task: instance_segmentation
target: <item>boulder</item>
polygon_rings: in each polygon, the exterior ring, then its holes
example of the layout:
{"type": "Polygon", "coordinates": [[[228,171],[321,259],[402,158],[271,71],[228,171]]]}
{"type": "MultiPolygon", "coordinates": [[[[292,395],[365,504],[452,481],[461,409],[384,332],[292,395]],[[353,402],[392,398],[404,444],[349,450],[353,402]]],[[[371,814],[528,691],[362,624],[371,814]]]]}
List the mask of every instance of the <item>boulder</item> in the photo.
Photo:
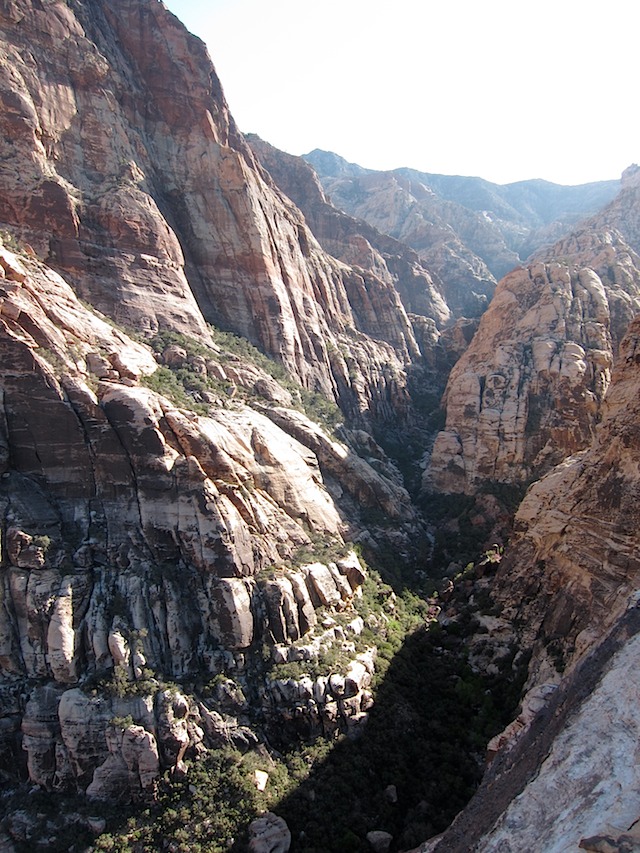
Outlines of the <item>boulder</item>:
{"type": "Polygon", "coordinates": [[[249,829],[249,853],[288,853],[291,843],[291,834],[285,821],[280,817],[270,812],[268,812],[251,822],[249,829]]]}

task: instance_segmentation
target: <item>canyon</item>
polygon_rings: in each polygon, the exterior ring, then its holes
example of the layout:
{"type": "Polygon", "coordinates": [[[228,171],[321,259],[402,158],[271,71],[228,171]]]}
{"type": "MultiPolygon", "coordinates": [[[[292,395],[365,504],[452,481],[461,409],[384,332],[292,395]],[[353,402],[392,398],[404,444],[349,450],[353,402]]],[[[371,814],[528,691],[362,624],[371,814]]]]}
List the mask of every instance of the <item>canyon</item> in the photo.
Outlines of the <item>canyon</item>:
{"type": "Polygon", "coordinates": [[[4,0],[0,5],[0,685],[0,850],[224,850],[618,851],[638,849],[637,702],[638,587],[637,530],[640,303],[640,168],[630,165],[619,181],[565,188],[540,182],[504,187],[405,170],[372,173],[323,151],[296,158],[237,128],[207,50],[158,0],[4,0]],[[413,740],[425,753],[389,759],[413,740]]]}

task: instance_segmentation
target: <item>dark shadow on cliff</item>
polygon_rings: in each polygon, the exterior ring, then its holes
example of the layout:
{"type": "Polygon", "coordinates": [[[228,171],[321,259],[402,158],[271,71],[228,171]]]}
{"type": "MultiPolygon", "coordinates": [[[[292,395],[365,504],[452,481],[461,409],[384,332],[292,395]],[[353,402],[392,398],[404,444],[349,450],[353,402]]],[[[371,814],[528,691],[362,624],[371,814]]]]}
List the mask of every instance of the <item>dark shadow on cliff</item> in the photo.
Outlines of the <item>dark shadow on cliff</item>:
{"type": "MultiPolygon", "coordinates": [[[[412,634],[392,660],[377,691],[376,703],[361,734],[353,739],[342,735],[326,758],[315,766],[307,778],[272,810],[286,820],[292,833],[292,853],[309,853],[371,850],[366,838],[368,831],[382,830],[393,835],[392,851],[410,849],[434,834],[443,831],[471,797],[479,783],[484,769],[484,754],[487,741],[508,723],[516,706],[520,684],[507,660],[500,675],[483,676],[473,673],[465,659],[460,626],[448,628],[423,628],[412,634]]],[[[307,746],[304,753],[311,763],[315,747],[307,746]]]]}

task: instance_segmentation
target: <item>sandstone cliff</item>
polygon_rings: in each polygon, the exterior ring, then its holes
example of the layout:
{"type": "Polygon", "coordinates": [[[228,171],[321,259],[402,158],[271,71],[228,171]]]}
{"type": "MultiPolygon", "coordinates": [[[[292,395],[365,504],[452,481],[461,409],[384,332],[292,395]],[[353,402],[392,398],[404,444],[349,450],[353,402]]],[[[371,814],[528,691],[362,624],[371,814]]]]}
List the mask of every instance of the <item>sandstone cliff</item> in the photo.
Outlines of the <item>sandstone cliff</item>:
{"type": "Polygon", "coordinates": [[[327,199],[317,176],[305,159],[283,153],[254,135],[247,139],[254,152],[284,193],[296,203],[316,237],[327,252],[345,263],[368,271],[371,275],[381,279],[387,287],[392,286],[399,294],[406,310],[433,320],[439,329],[451,319],[451,313],[443,294],[443,285],[407,244],[379,231],[363,220],[355,219],[333,206],[327,199]]]}
{"type": "MultiPolygon", "coordinates": [[[[0,775],[9,785],[26,778],[46,792],[80,792],[97,801],[152,800],[162,774],[184,777],[188,761],[222,745],[244,751],[295,738],[362,734],[372,707],[376,648],[399,630],[395,592],[380,586],[363,605],[367,571],[348,542],[357,539],[391,553],[395,569],[424,531],[400,474],[371,435],[374,427],[411,423],[409,380],[422,359],[437,368],[436,348],[462,353],[475,325],[452,325],[439,283],[415,252],[330,207],[311,171],[257,143],[267,172],[234,125],[206,50],[157,0],[6,1],[0,4],[0,233],[0,775]],[[317,420],[332,412],[329,400],[340,403],[344,425],[333,434],[317,420]]],[[[628,320],[640,304],[634,170],[629,172],[618,205],[530,266],[505,277],[470,349],[451,379],[447,427],[434,450],[431,482],[443,490],[474,491],[486,481],[524,482],[579,448],[588,448],[536,484],[518,512],[518,534],[495,582],[505,631],[533,654],[528,687],[550,693],[564,667],[569,678],[554,691],[576,715],[594,716],[574,688],[581,676],[605,686],[593,708],[610,704],[617,685],[628,677],[636,646],[621,647],[636,625],[625,605],[638,580],[633,534],[624,526],[634,518],[637,326],[617,349],[628,320]],[[614,355],[621,359],[607,397],[614,355]]],[[[424,248],[448,283],[454,312],[480,313],[494,283],[485,266],[455,235],[486,241],[495,263],[512,264],[512,251],[487,221],[440,198],[433,222],[419,205],[435,195],[419,177],[364,177],[403,218],[399,233],[424,248]]],[[[28,847],[45,838],[19,809],[0,828],[28,847]]],[[[633,808],[622,796],[614,808],[597,799],[583,831],[598,833],[597,808],[620,827],[633,808]]],[[[522,718],[505,737],[507,747],[540,695],[531,693],[522,718]]],[[[439,610],[433,601],[415,611],[422,626],[439,610]]],[[[371,216],[391,229],[379,199],[371,204],[371,216]]],[[[619,737],[615,750],[629,753],[629,738],[619,737]]],[[[505,807],[517,789],[508,785],[500,802],[505,807]]]]}
{"type": "Polygon", "coordinates": [[[273,649],[273,663],[312,658],[336,644],[352,661],[339,682],[303,685],[301,695],[289,696],[275,674],[261,687],[266,719],[277,719],[291,701],[300,706],[311,689],[310,727],[328,732],[366,718],[373,659],[357,662],[355,645],[346,640],[362,631],[352,604],[365,575],[355,555],[322,560],[300,557],[356,534],[354,507],[369,507],[414,530],[415,513],[393,467],[379,459],[376,471],[348,445],[337,442],[300,412],[283,406],[293,395],[262,370],[216,346],[194,345],[196,356],[173,343],[161,353],[134,341],[80,301],[62,277],[34,258],[1,249],[0,342],[2,381],[0,416],[0,479],[1,559],[0,658],[3,719],[1,752],[3,771],[20,769],[20,730],[31,780],[49,789],[77,787],[98,798],[150,792],[163,767],[179,765],[185,751],[226,734],[247,740],[239,722],[216,722],[216,703],[201,707],[194,698],[182,698],[183,711],[167,714],[163,680],[190,677],[205,682],[228,673],[252,697],[266,676],[262,648],[273,649]],[[349,630],[320,624],[315,611],[351,613],[349,630]],[[186,375],[182,404],[175,402],[175,384],[186,375]],[[169,397],[151,389],[161,378],[169,397]],[[130,718],[129,724],[109,729],[112,720],[130,718]],[[340,502],[349,502],[350,520],[341,513],[340,502]],[[172,714],[178,714],[182,734],[176,735],[172,714]]]}
{"type": "Polygon", "coordinates": [[[609,382],[612,362],[628,324],[640,307],[640,259],[618,230],[604,228],[604,222],[624,222],[631,192],[637,210],[637,188],[630,187],[604,213],[546,251],[526,268],[516,269],[503,279],[473,341],[451,373],[443,402],[447,413],[446,428],[437,436],[426,483],[442,491],[472,493],[488,482],[523,484],[539,476],[565,457],[589,445],[609,382]]]}
{"type": "MultiPolygon", "coordinates": [[[[364,653],[354,601],[366,574],[344,541],[362,535],[375,546],[376,531],[361,515],[394,520],[396,544],[415,536],[417,518],[399,474],[368,433],[343,427],[340,442],[300,410],[327,412],[337,400],[350,427],[408,419],[407,369],[421,353],[392,279],[332,258],[318,244],[295,205],[277,188],[237,131],[205,48],[156,0],[47,4],[10,0],[0,10],[2,128],[0,290],[0,657],[2,705],[2,772],[14,779],[23,772],[45,789],[77,789],[99,799],[152,795],[158,775],[216,742],[256,743],[249,715],[276,729],[294,715],[308,733],[330,733],[355,727],[368,716],[373,657],[364,653]],[[342,661],[323,680],[278,678],[278,666],[319,659],[328,651],[342,661]],[[208,324],[212,321],[249,339],[278,360],[277,365],[208,324]],[[168,681],[191,679],[192,692],[184,695],[168,681]]],[[[434,311],[447,310],[434,289],[434,311]]]]}
{"type": "Polygon", "coordinates": [[[402,387],[404,366],[419,353],[412,329],[392,287],[326,256],[312,236],[298,210],[268,179],[234,124],[204,45],[194,37],[159,2],[79,3],[52,2],[45,9],[27,0],[10,0],[0,14],[2,45],[2,189],[0,223],[33,247],[36,255],[66,275],[83,298],[115,320],[149,334],[167,327],[207,340],[206,320],[243,335],[280,360],[303,385],[338,399],[351,417],[385,417],[405,408],[402,387]]]}
{"type": "Polygon", "coordinates": [[[527,688],[533,700],[521,718],[492,745],[498,752],[478,793],[442,838],[424,846],[423,851],[503,851],[635,850],[638,844],[637,739],[640,724],[634,674],[638,653],[640,568],[637,558],[638,425],[640,321],[636,319],[621,343],[612,380],[602,408],[602,420],[589,447],[561,464],[530,488],[516,515],[516,533],[501,563],[491,593],[502,606],[501,620],[513,628],[520,648],[532,651],[527,688]]]}

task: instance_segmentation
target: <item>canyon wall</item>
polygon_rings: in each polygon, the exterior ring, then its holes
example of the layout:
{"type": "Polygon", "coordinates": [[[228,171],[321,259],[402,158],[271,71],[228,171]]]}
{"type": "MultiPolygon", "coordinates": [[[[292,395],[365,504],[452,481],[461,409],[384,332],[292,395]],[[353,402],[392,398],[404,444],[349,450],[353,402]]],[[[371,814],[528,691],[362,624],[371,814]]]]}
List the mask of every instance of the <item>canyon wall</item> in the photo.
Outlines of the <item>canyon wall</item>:
{"type": "Polygon", "coordinates": [[[516,515],[514,535],[490,590],[501,608],[500,623],[509,627],[519,648],[531,655],[522,715],[489,745],[493,760],[476,795],[442,838],[424,844],[421,851],[516,851],[524,849],[612,851],[635,850],[638,844],[637,739],[640,723],[633,671],[638,655],[640,566],[637,557],[637,529],[639,386],[640,320],[635,319],[621,342],[611,383],[602,407],[602,420],[589,447],[567,459],[530,488],[516,515]]]}
{"type": "Polygon", "coordinates": [[[443,401],[446,411],[446,426],[437,438],[424,484],[439,491],[473,493],[489,482],[526,485],[569,455],[588,446],[599,418],[615,355],[629,323],[640,308],[640,264],[635,245],[626,242],[622,230],[631,238],[636,215],[628,216],[628,208],[637,209],[638,179],[634,171],[625,175],[622,194],[601,214],[536,258],[526,267],[515,270],[503,279],[472,343],[451,372],[443,401]]]}
{"type": "MultiPolygon", "coordinates": [[[[415,333],[390,276],[340,261],[323,251],[297,207],[276,186],[235,127],[206,49],[158,2],[35,2],[8,0],[0,8],[1,110],[0,275],[0,655],[2,706],[2,772],[15,780],[25,767],[32,781],[48,789],[78,789],[100,798],[147,795],[164,768],[179,768],[184,755],[221,741],[254,744],[256,736],[246,724],[251,711],[278,729],[292,706],[309,732],[333,734],[367,719],[373,658],[358,659],[357,637],[363,628],[353,606],[366,574],[345,543],[362,535],[375,545],[375,527],[364,522],[366,513],[394,520],[395,544],[409,541],[420,525],[399,473],[362,426],[405,422],[409,416],[406,369],[421,356],[415,333]],[[319,657],[332,648],[345,659],[331,681],[292,684],[277,677],[277,665],[319,657]],[[301,410],[331,410],[347,423],[339,440],[301,410]],[[200,699],[182,693],[174,681],[198,680],[200,699]],[[263,351],[244,348],[219,328],[242,335],[263,351]]],[[[447,308],[434,289],[434,324],[444,319],[447,308]]]]}
{"type": "Polygon", "coordinates": [[[47,4],[46,9],[26,0],[10,0],[0,14],[3,58],[2,103],[2,197],[0,201],[0,224],[34,248],[35,255],[67,276],[82,298],[118,322],[150,336],[159,328],[170,328],[207,340],[207,321],[244,336],[280,360],[304,386],[336,398],[352,418],[388,418],[404,414],[403,370],[419,353],[413,330],[392,286],[325,255],[296,207],[279,191],[258,164],[234,123],[204,45],[185,30],[160,2],[146,2],[47,4]]]}
{"type": "MultiPolygon", "coordinates": [[[[346,641],[363,631],[352,606],[365,574],[356,556],[345,551],[344,540],[357,534],[356,514],[345,516],[340,504],[367,508],[395,519],[398,532],[416,530],[416,513],[392,466],[379,458],[376,471],[355,450],[331,437],[291,405],[291,394],[260,369],[217,347],[201,346],[190,367],[201,383],[223,376],[226,384],[209,384],[189,410],[171,398],[148,386],[180,356],[175,343],[159,353],[131,338],[79,301],[65,279],[33,257],[0,250],[0,363],[3,369],[0,414],[0,517],[1,521],[0,656],[3,725],[0,749],[3,773],[20,771],[20,742],[27,754],[29,778],[47,788],[87,787],[92,796],[106,797],[115,785],[123,797],[152,784],[161,768],[179,764],[185,751],[221,735],[216,716],[219,700],[200,707],[192,697],[166,698],[166,680],[198,679],[202,685],[225,675],[273,720],[293,701],[301,708],[311,688],[308,726],[327,732],[367,715],[373,658],[357,661],[355,645],[346,641]],[[334,644],[351,660],[341,682],[303,685],[294,697],[264,663],[263,647],[274,663],[317,658],[334,644]],[[122,780],[125,745],[110,721],[129,717],[133,721],[123,728],[137,769],[140,749],[156,769],[129,789],[122,780]],[[318,614],[341,613],[351,627],[321,625],[318,614]],[[179,718],[181,745],[171,746],[173,715],[179,718]],[[251,376],[251,395],[232,382],[251,376]],[[331,545],[338,556],[323,556],[331,545]]],[[[229,730],[249,738],[236,719],[229,730]]],[[[244,699],[231,708],[245,715],[248,707],[244,699]]]]}

